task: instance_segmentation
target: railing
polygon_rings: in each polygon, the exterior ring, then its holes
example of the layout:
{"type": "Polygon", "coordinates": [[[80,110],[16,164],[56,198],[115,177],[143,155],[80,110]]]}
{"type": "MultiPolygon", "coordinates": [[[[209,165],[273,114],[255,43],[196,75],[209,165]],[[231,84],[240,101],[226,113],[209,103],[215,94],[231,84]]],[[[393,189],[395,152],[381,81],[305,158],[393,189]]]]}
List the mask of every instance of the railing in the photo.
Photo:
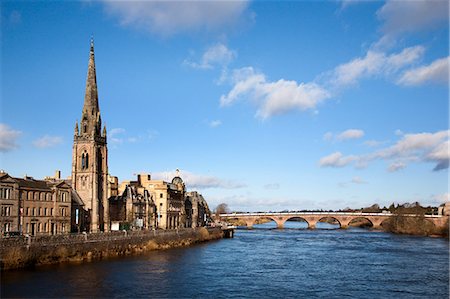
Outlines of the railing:
{"type": "MultiPolygon", "coordinates": [[[[255,213],[240,213],[220,214],[220,217],[238,217],[261,216],[280,216],[301,215],[324,215],[347,216],[383,216],[388,217],[396,215],[391,213],[375,213],[353,212],[259,212],[255,213]]],[[[428,218],[439,218],[443,217],[443,215],[422,215],[428,218]]],[[[417,216],[419,215],[413,214],[404,214],[401,216],[417,216]]]]}

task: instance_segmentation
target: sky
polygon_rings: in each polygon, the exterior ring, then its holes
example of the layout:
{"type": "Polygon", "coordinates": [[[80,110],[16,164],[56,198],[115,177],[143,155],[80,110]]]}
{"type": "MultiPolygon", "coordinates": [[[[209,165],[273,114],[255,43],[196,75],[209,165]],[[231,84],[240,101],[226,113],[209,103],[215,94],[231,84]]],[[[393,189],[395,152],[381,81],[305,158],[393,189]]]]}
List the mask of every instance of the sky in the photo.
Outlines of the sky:
{"type": "Polygon", "coordinates": [[[121,181],[135,179],[137,173],[150,173],[154,179],[171,180],[178,167],[188,190],[199,190],[212,208],[226,202],[232,211],[280,211],[284,210],[361,208],[377,203],[382,206],[418,201],[424,205],[438,205],[448,200],[449,134],[449,7],[448,1],[430,0],[400,1],[180,1],[103,1],[1,1],[1,71],[0,168],[17,178],[27,175],[37,178],[53,175],[55,170],[61,170],[64,178],[70,176],[74,125],[80,119],[84,98],[90,39],[94,36],[99,101],[102,119],[108,130],[109,173],[121,181]]]}

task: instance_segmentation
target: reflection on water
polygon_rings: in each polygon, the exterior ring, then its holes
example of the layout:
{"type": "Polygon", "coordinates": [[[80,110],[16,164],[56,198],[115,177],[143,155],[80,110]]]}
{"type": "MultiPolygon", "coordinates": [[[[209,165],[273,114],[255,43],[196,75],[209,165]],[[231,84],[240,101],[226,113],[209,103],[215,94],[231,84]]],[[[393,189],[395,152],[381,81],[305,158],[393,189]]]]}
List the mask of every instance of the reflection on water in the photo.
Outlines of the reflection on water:
{"type": "Polygon", "coordinates": [[[254,230],[238,230],[234,239],[226,239],[185,248],[151,252],[145,255],[74,265],[49,266],[31,270],[4,272],[1,278],[1,297],[99,297],[162,298],[211,297],[217,298],[250,297],[351,297],[356,298],[367,297],[384,298],[389,297],[412,298],[448,298],[449,264],[449,240],[443,239],[395,235],[385,233],[354,228],[346,230],[334,230],[335,226],[323,222],[324,229],[308,230],[305,222],[286,222],[286,229],[279,230],[271,223],[256,225],[254,230]]]}

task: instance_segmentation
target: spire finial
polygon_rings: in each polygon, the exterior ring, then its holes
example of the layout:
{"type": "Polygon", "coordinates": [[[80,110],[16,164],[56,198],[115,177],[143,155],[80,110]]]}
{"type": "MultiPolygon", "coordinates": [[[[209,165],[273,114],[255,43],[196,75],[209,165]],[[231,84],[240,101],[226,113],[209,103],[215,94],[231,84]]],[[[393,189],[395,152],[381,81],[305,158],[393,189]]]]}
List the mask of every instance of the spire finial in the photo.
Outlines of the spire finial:
{"type": "Polygon", "coordinates": [[[176,176],[179,177],[180,173],[179,169],[177,167],[176,172],[176,176]]]}
{"type": "Polygon", "coordinates": [[[91,51],[93,51],[94,45],[94,38],[92,33],[91,35],[90,41],[90,45],[91,51]]]}

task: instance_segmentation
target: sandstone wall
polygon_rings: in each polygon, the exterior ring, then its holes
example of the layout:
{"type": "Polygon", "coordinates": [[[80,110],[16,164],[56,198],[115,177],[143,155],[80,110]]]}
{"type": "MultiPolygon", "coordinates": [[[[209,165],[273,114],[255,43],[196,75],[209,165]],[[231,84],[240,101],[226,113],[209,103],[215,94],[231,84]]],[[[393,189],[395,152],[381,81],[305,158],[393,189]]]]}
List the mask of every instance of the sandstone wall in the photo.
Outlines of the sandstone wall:
{"type": "Polygon", "coordinates": [[[218,239],[223,237],[222,229],[212,228],[205,228],[190,229],[145,231],[125,231],[106,233],[84,234],[27,237],[18,237],[3,239],[0,242],[0,262],[1,270],[11,269],[65,262],[80,262],[140,253],[152,250],[173,248],[183,246],[187,246],[195,243],[218,239]]]}

